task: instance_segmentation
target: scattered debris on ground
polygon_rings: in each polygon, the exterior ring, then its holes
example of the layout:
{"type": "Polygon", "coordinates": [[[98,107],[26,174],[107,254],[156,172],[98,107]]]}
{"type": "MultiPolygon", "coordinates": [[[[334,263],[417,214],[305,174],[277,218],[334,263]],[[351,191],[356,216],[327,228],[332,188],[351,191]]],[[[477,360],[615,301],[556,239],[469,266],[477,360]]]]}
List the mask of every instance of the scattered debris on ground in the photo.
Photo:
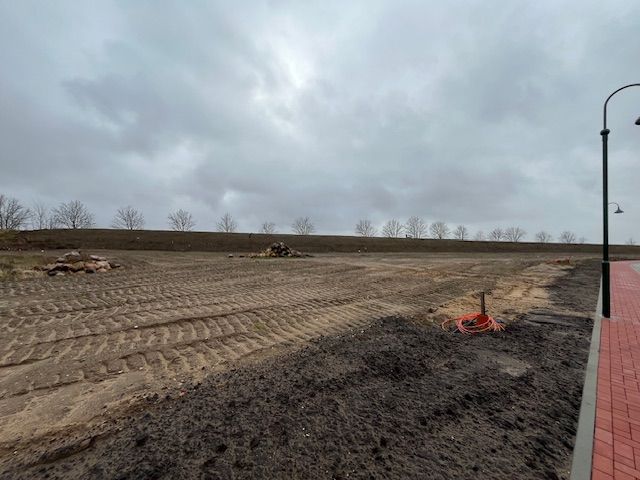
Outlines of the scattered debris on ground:
{"type": "Polygon", "coordinates": [[[80,273],[102,273],[112,269],[122,267],[118,263],[111,261],[104,257],[96,255],[85,255],[78,251],[71,251],[56,259],[55,263],[48,264],[44,266],[34,268],[45,272],[50,276],[80,273]]]}
{"type": "Polygon", "coordinates": [[[567,265],[572,265],[573,263],[571,257],[563,257],[565,258],[560,258],[549,260],[546,262],[550,264],[567,265]]]}
{"type": "Polygon", "coordinates": [[[253,253],[249,255],[250,258],[265,257],[310,257],[312,256],[291,248],[283,242],[274,242],[265,250],[259,253],[253,253]]]}

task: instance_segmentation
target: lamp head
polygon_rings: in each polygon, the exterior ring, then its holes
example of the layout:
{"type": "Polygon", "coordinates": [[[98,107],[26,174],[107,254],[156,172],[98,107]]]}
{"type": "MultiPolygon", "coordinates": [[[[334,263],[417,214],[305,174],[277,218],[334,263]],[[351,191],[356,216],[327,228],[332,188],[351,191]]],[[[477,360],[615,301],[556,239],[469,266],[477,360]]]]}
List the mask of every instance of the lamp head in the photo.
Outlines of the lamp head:
{"type": "Polygon", "coordinates": [[[635,121],[635,125],[640,125],[640,117],[637,117],[639,118],[635,121]]]}
{"type": "Polygon", "coordinates": [[[613,213],[616,214],[621,214],[625,212],[618,206],[615,212],[613,213]]]}

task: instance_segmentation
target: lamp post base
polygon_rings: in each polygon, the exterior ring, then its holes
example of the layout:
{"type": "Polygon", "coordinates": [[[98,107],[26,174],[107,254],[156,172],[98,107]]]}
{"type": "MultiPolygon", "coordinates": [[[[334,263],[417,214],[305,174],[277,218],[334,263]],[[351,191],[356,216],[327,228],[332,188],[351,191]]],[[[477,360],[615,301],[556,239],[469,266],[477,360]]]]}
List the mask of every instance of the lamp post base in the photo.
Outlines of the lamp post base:
{"type": "Polygon", "coordinates": [[[602,264],[602,316],[606,318],[610,318],[610,261],[603,261],[602,264]]]}

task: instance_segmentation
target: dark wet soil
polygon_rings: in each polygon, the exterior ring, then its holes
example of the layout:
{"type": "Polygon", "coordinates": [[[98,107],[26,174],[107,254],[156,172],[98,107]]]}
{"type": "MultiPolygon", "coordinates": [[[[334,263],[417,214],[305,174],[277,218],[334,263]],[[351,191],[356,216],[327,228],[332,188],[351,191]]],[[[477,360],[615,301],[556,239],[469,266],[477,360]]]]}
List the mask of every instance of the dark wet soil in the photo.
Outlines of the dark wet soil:
{"type": "Polygon", "coordinates": [[[551,288],[553,302],[562,315],[553,310],[533,313],[509,325],[503,333],[469,337],[395,317],[375,320],[367,328],[320,339],[295,352],[213,376],[186,390],[179,398],[150,400],[146,408],[121,422],[116,431],[104,436],[52,439],[51,445],[33,452],[0,476],[7,478],[183,479],[315,479],[379,478],[400,479],[544,479],[567,478],[576,427],[598,285],[598,264],[593,262],[582,264],[551,288]]]}

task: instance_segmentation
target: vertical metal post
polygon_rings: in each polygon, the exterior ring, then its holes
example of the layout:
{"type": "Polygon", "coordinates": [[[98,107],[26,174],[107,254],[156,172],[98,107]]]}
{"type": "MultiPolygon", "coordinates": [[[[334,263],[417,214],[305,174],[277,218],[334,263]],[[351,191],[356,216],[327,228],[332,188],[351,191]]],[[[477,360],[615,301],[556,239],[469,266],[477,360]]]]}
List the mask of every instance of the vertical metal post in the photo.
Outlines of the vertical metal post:
{"type": "Polygon", "coordinates": [[[608,228],[608,137],[610,130],[605,128],[600,132],[602,137],[603,159],[603,248],[602,271],[602,287],[603,291],[602,300],[602,316],[606,318],[610,318],[610,274],[609,251],[608,228]]]}
{"type": "MultiPolygon", "coordinates": [[[[603,291],[602,300],[602,316],[606,318],[610,318],[610,273],[609,252],[608,229],[608,136],[610,131],[607,127],[607,104],[614,95],[623,90],[632,87],[640,87],[640,83],[632,83],[619,88],[610,94],[605,101],[603,107],[603,129],[600,133],[602,137],[603,155],[603,249],[602,272],[602,287],[603,291]]],[[[636,121],[636,125],[640,125],[640,118],[636,121]]]]}
{"type": "Polygon", "coordinates": [[[481,313],[482,315],[486,315],[485,298],[485,293],[484,291],[480,293],[481,307],[481,313]]]}

